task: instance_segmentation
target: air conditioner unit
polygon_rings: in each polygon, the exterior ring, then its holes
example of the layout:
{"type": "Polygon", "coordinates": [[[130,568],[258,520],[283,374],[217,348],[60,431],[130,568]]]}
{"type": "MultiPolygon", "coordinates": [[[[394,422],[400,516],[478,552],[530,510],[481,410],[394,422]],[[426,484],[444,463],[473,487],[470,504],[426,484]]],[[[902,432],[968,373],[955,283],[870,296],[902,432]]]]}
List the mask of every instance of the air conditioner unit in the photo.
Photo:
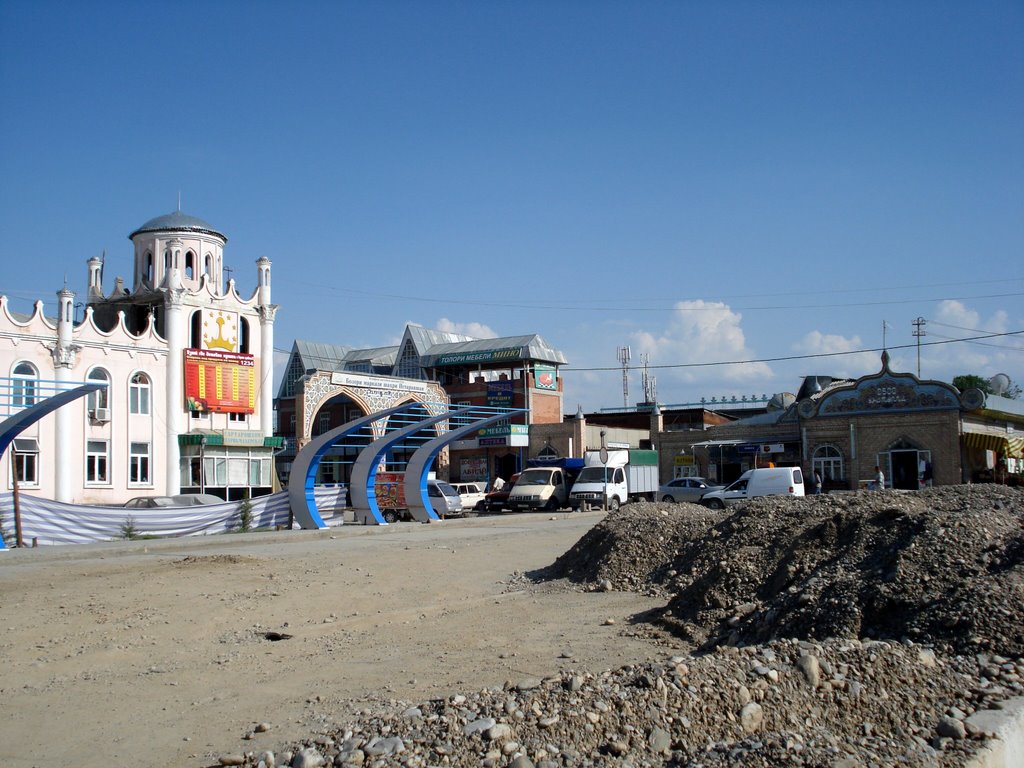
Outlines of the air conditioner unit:
{"type": "Polygon", "coordinates": [[[110,418],[109,408],[94,408],[91,415],[93,419],[98,422],[108,422],[110,418]]]}

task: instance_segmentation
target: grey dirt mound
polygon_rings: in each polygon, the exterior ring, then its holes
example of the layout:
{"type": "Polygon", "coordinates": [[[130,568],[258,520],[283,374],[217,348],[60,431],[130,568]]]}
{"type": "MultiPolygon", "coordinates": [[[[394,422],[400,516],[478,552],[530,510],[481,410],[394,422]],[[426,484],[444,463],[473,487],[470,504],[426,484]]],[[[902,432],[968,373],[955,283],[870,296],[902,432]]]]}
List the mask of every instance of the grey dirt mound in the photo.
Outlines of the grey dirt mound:
{"type": "Polygon", "coordinates": [[[914,493],[860,493],[814,496],[801,500],[758,498],[725,513],[712,513],[691,505],[636,504],[600,524],[555,563],[548,575],[596,585],[606,578],[617,588],[666,592],[673,595],[659,621],[672,632],[704,647],[761,643],[777,638],[820,639],[832,637],[909,640],[954,653],[988,652],[1011,657],[1024,656],[1024,493],[1019,489],[990,485],[942,487],[914,493]]]}
{"type": "Polygon", "coordinates": [[[514,575],[508,586],[516,589],[644,592],[667,600],[661,612],[636,614],[629,630],[678,647],[680,637],[696,652],[604,670],[568,668],[550,678],[509,680],[501,687],[459,693],[425,701],[350,702],[359,715],[343,723],[327,722],[310,738],[277,751],[232,756],[231,763],[266,768],[276,766],[481,766],[485,768],[748,767],[880,768],[893,765],[949,768],[970,766],[990,733],[987,716],[1024,694],[1024,491],[995,486],[963,486],[908,493],[852,493],[794,499],[757,499],[720,513],[689,504],[635,503],[607,516],[545,570],[514,575]]]}

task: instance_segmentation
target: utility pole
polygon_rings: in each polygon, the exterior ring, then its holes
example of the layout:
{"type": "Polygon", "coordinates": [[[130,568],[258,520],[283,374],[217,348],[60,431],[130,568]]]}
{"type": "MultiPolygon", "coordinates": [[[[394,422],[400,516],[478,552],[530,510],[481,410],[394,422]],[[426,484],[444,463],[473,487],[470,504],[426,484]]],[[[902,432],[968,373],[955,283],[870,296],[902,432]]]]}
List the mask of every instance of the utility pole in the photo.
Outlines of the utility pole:
{"type": "Polygon", "coordinates": [[[618,360],[622,366],[623,374],[623,396],[624,408],[628,408],[629,403],[628,396],[628,378],[630,355],[630,346],[618,347],[617,354],[618,360]]]}
{"type": "Polygon", "coordinates": [[[921,373],[921,360],[920,356],[921,344],[921,338],[927,335],[923,328],[927,321],[922,317],[918,316],[912,323],[914,330],[912,334],[917,340],[917,375],[920,380],[921,373]]]}
{"type": "Polygon", "coordinates": [[[888,327],[888,323],[883,319],[882,323],[883,345],[883,351],[887,350],[887,346],[886,335],[888,327]]]}

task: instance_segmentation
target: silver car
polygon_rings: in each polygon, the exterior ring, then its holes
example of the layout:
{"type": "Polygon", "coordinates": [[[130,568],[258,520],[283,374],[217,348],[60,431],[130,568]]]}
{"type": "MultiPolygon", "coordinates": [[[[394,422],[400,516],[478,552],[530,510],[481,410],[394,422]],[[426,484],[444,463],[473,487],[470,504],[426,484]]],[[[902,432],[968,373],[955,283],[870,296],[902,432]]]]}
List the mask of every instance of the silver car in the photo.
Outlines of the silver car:
{"type": "Polygon", "coordinates": [[[697,477],[688,477],[675,479],[659,487],[658,494],[659,499],[666,502],[682,502],[699,503],[702,496],[708,492],[723,489],[722,485],[711,484],[703,478],[697,477]]]}

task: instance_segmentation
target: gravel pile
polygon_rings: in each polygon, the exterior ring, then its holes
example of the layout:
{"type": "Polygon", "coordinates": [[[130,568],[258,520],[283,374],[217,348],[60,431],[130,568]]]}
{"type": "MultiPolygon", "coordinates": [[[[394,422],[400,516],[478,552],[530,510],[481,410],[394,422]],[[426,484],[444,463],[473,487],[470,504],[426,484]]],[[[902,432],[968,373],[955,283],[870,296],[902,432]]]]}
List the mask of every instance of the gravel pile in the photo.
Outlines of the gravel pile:
{"type": "Polygon", "coordinates": [[[695,654],[611,670],[574,670],[552,679],[507,681],[502,689],[458,693],[442,700],[348,702],[355,716],[344,726],[323,719],[308,740],[279,751],[222,756],[220,763],[253,766],[474,766],[519,768],[569,766],[824,766],[835,768],[882,766],[964,766],[988,734],[977,715],[1024,691],[1024,491],[996,486],[963,486],[909,493],[837,494],[795,501],[758,499],[718,514],[688,504],[632,504],[609,516],[543,574],[529,574],[539,588],[624,589],[666,595],[667,604],[660,616],[652,617],[651,637],[667,630],[694,642],[695,654]]]}

